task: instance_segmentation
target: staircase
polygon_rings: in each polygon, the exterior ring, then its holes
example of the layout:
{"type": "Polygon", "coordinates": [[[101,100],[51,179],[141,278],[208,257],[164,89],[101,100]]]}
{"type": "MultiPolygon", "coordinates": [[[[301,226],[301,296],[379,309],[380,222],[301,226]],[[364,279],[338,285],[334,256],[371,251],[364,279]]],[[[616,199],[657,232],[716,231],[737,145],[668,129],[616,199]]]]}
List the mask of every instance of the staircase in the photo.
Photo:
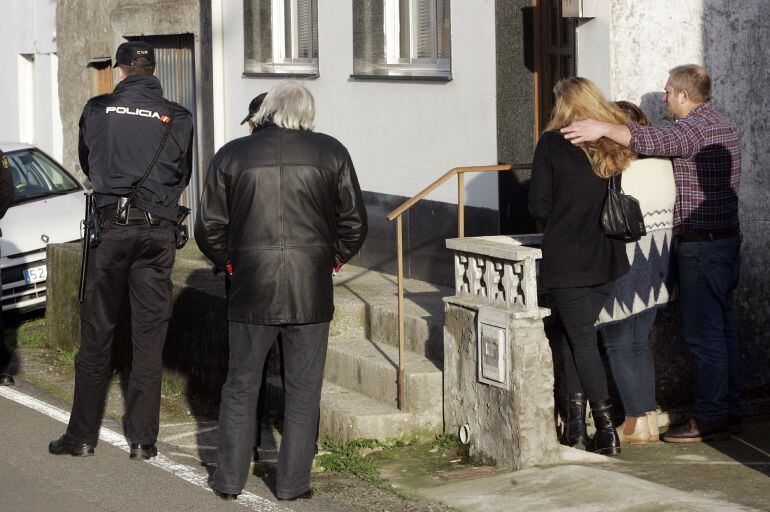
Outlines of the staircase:
{"type": "MultiPolygon", "coordinates": [[[[362,438],[384,439],[436,434],[443,430],[443,384],[442,380],[444,297],[453,294],[453,290],[410,279],[405,282],[406,300],[405,304],[406,364],[405,406],[402,411],[397,408],[398,345],[396,277],[347,264],[335,279],[335,315],[331,325],[320,408],[319,438],[330,437],[339,442],[362,438]]],[[[280,378],[268,378],[270,403],[274,403],[282,395],[280,378]]]]}

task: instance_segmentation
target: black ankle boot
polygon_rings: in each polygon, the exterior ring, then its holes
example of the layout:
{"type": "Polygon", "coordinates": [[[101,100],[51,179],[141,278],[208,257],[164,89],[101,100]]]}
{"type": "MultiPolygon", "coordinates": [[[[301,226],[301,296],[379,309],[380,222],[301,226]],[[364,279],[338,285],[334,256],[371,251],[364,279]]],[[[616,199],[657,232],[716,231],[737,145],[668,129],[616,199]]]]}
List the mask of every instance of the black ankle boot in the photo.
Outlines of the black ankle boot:
{"type": "Polygon", "coordinates": [[[591,413],[594,420],[596,431],[593,441],[593,452],[606,455],[619,455],[621,450],[620,440],[612,421],[611,414],[612,403],[608,399],[596,402],[591,401],[591,413]]]}
{"type": "Polygon", "coordinates": [[[588,446],[588,437],[586,429],[585,417],[586,413],[586,397],[581,393],[568,395],[568,401],[567,416],[562,443],[577,449],[586,450],[588,446]]]}

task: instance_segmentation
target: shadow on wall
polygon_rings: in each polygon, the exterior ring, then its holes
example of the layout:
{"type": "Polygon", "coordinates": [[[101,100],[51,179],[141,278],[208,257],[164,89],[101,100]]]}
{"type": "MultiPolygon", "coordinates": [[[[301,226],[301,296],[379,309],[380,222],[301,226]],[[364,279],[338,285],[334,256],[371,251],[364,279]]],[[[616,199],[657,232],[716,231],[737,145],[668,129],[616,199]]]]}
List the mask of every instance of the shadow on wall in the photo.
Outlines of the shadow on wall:
{"type": "MultiPolygon", "coordinates": [[[[657,126],[664,126],[672,124],[667,118],[667,108],[663,98],[663,92],[656,92],[643,93],[639,106],[647,115],[653,124],[657,126]]],[[[661,89],[664,89],[665,83],[661,84],[661,89]]]]}

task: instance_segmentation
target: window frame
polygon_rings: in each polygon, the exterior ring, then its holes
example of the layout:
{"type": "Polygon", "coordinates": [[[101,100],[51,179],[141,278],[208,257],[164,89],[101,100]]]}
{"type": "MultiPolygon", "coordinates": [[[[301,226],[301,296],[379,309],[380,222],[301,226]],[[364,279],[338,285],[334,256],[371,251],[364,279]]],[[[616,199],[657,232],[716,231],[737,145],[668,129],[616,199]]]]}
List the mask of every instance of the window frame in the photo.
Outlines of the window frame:
{"type": "MultiPolygon", "coordinates": [[[[272,46],[272,56],[270,62],[257,62],[247,57],[244,44],[244,76],[319,77],[319,57],[304,58],[298,57],[299,45],[299,19],[298,0],[288,0],[291,12],[289,17],[291,25],[289,32],[291,39],[292,56],[286,57],[286,19],[285,0],[258,0],[258,2],[270,2],[270,23],[272,46]],[[248,64],[248,60],[252,60],[253,65],[248,64]]],[[[308,0],[310,4],[310,55],[317,54],[317,41],[314,37],[318,30],[317,23],[317,16],[313,18],[313,11],[317,12],[318,0],[308,0]]]]}
{"type": "Polygon", "coordinates": [[[450,42],[449,58],[442,58],[438,56],[439,49],[438,2],[446,1],[449,7],[449,0],[430,0],[431,58],[418,57],[419,22],[418,0],[409,0],[409,58],[401,57],[401,9],[400,0],[383,0],[384,65],[369,63],[372,69],[365,71],[354,70],[351,78],[372,79],[430,80],[441,81],[448,81],[452,79],[451,60],[451,27],[449,36],[450,42]]]}

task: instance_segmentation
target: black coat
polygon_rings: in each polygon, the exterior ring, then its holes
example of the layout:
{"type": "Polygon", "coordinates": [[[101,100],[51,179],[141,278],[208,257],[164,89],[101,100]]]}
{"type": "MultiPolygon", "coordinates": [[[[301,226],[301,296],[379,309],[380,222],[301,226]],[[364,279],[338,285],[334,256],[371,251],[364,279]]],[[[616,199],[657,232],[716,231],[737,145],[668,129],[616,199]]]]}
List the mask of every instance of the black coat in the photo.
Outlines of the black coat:
{"type": "Polygon", "coordinates": [[[190,180],[192,165],[193,119],[191,113],[179,105],[164,98],[160,81],[153,75],[135,75],[125,79],[117,85],[113,93],[95,97],[87,102],[80,120],[79,155],[81,168],[91,181],[97,206],[102,207],[116,203],[119,196],[127,196],[145,173],[160,145],[169,118],[173,119],[169,140],[135,200],[135,205],[141,209],[170,220],[176,220],[178,199],[190,180]]]}
{"type": "Polygon", "coordinates": [[[345,147],[331,136],[307,131],[290,130],[268,125],[251,135],[232,141],[218,151],[208,169],[195,228],[196,242],[204,254],[222,269],[230,261],[233,267],[228,302],[228,320],[257,324],[285,324],[330,322],[334,311],[331,271],[336,262],[347,262],[360,248],[367,232],[367,216],[353,164],[345,147]]]}
{"type": "Polygon", "coordinates": [[[543,133],[535,150],[529,196],[529,210],[534,219],[546,225],[542,246],[543,257],[541,267],[542,285],[549,288],[564,288],[592,286],[613,281],[628,271],[629,265],[624,242],[606,237],[600,223],[602,209],[607,193],[607,181],[595,175],[584,151],[567,140],[558,132],[552,131],[543,133]]]}

